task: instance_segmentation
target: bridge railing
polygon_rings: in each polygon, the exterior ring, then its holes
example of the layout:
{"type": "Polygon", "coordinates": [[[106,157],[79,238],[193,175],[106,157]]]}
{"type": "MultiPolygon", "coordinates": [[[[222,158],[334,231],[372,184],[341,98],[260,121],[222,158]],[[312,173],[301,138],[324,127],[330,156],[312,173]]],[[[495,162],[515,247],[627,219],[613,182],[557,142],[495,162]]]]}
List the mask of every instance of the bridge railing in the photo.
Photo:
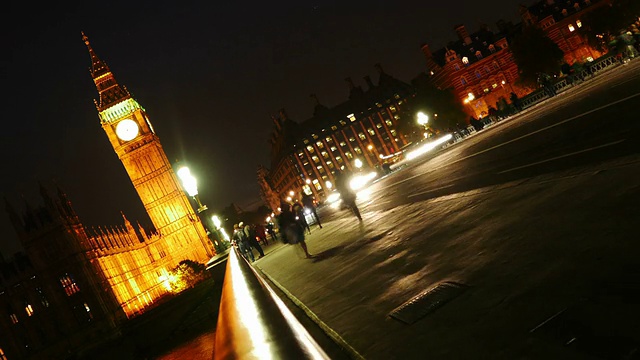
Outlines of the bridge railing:
{"type": "Polygon", "coordinates": [[[214,360],[231,359],[330,359],[270,287],[244,258],[238,254],[236,249],[232,248],[228,256],[215,338],[214,360]]]}
{"type": "MultiPolygon", "coordinates": [[[[561,78],[553,84],[556,93],[560,93],[567,90],[577,82],[581,82],[588,78],[601,74],[601,73],[619,65],[619,63],[614,56],[606,55],[592,62],[583,70],[579,73],[571,76],[572,77],[566,76],[561,78]]],[[[523,110],[530,107],[550,97],[543,89],[539,89],[522,98],[520,102],[523,110]]]]}

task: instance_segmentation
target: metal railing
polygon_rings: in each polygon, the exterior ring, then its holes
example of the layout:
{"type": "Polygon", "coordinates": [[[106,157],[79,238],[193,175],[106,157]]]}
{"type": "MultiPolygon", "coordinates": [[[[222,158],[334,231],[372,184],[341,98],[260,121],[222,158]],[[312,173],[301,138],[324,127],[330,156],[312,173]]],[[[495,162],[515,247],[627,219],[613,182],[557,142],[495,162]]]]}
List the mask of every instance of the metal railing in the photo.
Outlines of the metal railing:
{"type": "MultiPolygon", "coordinates": [[[[567,76],[561,78],[553,84],[556,93],[560,93],[568,89],[575,84],[581,82],[590,77],[593,77],[603,72],[619,65],[614,56],[606,55],[598,59],[591,63],[583,70],[578,74],[572,75],[571,78],[567,76]]],[[[543,89],[539,89],[524,97],[520,100],[522,109],[525,109],[534,105],[550,97],[543,89]]]]}
{"type": "Polygon", "coordinates": [[[218,360],[227,359],[330,359],[326,354],[295,317],[266,282],[260,277],[249,263],[233,247],[229,253],[220,306],[215,338],[214,359],[218,360]]]}

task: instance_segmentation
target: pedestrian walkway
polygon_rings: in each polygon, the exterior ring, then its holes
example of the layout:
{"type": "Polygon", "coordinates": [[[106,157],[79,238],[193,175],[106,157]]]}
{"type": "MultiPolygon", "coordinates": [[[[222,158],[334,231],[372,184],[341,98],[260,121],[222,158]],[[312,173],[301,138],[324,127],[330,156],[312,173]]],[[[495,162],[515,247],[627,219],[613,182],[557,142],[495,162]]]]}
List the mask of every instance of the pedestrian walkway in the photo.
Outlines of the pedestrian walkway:
{"type": "MultiPolygon", "coordinates": [[[[602,218],[598,209],[632,209],[640,201],[636,186],[627,181],[640,171],[640,157],[635,156],[606,164],[502,184],[380,211],[363,208],[364,221],[360,224],[347,211],[323,222],[323,229],[314,229],[307,242],[314,259],[305,259],[299,247],[280,244],[268,245],[266,256],[253,264],[260,272],[299,306],[355,358],[378,359],[461,359],[584,358],[584,353],[557,342],[564,339],[547,328],[563,309],[576,309],[585,298],[593,299],[603,281],[620,277],[621,271],[637,265],[638,242],[627,235],[636,232],[634,223],[602,218]],[[444,281],[462,285],[456,296],[440,292],[439,297],[414,298],[444,281]],[[410,309],[412,299],[420,306],[406,314],[409,320],[401,321],[391,316],[394,310],[410,309]],[[594,209],[584,209],[584,203],[589,203],[594,209]],[[509,212],[497,212],[507,207],[509,212]]],[[[593,326],[589,331],[609,330],[613,322],[618,334],[638,338],[638,314],[630,305],[606,299],[599,314],[579,319],[593,326]]],[[[614,351],[614,345],[604,351],[614,351]]]]}

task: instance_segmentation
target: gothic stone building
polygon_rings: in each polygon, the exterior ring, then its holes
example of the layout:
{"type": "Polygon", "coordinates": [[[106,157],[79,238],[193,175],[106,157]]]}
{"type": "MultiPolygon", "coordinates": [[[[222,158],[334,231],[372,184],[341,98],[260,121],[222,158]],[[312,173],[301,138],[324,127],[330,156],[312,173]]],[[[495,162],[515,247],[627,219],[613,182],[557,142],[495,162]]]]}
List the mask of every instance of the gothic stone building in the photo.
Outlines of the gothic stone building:
{"type": "Polygon", "coordinates": [[[179,183],[145,111],[123,86],[119,85],[106,64],[96,56],[87,38],[82,35],[92,60],[91,74],[99,94],[99,99],[96,103],[101,125],[130,178],[153,224],[153,231],[132,224],[123,216],[123,225],[90,229],[83,225],[65,193],[58,189],[54,196],[41,185],[42,206],[27,205],[21,212],[7,202],[6,208],[26,254],[14,261],[2,261],[2,274],[0,285],[0,308],[5,313],[0,318],[0,358],[64,358],[68,348],[80,348],[116,332],[120,324],[152,307],[171,293],[169,272],[185,259],[205,263],[215,254],[204,228],[179,183]]]}

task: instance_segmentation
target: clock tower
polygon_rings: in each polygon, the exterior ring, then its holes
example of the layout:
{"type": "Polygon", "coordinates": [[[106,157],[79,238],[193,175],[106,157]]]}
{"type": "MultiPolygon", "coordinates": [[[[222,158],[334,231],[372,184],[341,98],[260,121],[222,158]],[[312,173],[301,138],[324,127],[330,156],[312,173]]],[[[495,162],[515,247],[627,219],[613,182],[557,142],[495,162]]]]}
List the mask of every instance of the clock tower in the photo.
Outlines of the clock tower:
{"type": "Polygon", "coordinates": [[[118,84],[108,66],[94,52],[87,37],[82,33],[83,40],[88,48],[92,63],[91,74],[99,94],[99,100],[95,101],[101,124],[113,148],[128,174],[147,212],[157,231],[165,249],[173,256],[176,263],[188,259],[201,262],[207,262],[215,253],[204,228],[183,190],[170,164],[145,110],[130,94],[126,88],[118,84]]]}

